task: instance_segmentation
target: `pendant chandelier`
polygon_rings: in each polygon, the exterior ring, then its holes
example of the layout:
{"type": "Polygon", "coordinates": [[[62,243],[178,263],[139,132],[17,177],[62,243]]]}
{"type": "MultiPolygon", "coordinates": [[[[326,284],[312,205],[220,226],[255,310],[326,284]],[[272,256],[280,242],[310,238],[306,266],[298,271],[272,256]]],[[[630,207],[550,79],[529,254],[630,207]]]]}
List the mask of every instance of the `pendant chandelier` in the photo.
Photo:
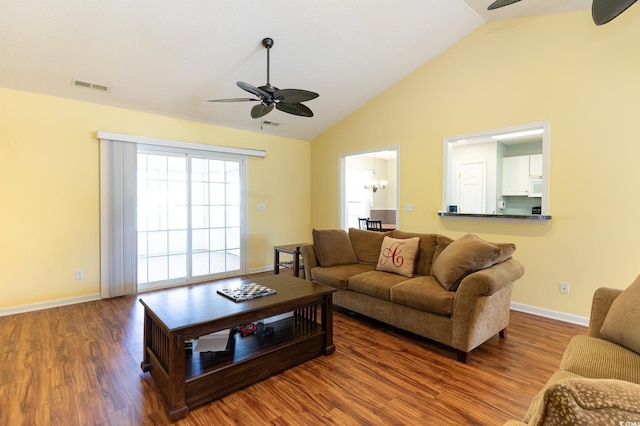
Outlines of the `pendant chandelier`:
{"type": "Polygon", "coordinates": [[[376,156],[374,152],[374,163],[372,175],[372,180],[367,184],[363,187],[367,190],[371,189],[374,193],[379,189],[385,189],[387,184],[387,180],[382,180],[378,181],[376,175],[375,169],[376,161],[376,156]]]}

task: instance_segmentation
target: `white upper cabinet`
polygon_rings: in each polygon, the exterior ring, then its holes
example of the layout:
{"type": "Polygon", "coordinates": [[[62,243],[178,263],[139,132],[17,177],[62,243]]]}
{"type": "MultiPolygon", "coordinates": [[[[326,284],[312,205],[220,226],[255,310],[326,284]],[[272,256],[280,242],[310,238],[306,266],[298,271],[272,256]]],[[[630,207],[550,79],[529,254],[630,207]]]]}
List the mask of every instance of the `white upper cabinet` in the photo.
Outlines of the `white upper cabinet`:
{"type": "Polygon", "coordinates": [[[529,168],[530,156],[524,156],[504,157],[502,160],[502,196],[527,196],[529,188],[529,177],[530,173],[529,168]]]}
{"type": "Polygon", "coordinates": [[[542,178],[543,172],[543,158],[542,154],[538,154],[534,155],[529,155],[529,174],[531,177],[542,178]]]}

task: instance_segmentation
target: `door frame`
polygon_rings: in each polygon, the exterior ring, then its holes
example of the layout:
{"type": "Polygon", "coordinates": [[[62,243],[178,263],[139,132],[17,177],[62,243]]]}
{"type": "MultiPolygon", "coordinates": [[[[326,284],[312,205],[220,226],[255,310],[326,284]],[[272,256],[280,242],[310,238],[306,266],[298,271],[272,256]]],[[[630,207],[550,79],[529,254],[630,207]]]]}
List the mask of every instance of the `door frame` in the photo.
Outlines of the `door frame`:
{"type": "Polygon", "coordinates": [[[400,222],[399,208],[400,192],[400,149],[399,145],[394,145],[392,146],[382,147],[374,149],[358,151],[344,154],[340,154],[339,158],[338,205],[338,225],[340,229],[346,229],[347,226],[346,219],[346,158],[349,157],[377,153],[385,151],[395,151],[396,155],[396,174],[395,178],[396,186],[396,227],[399,228],[400,222]]]}

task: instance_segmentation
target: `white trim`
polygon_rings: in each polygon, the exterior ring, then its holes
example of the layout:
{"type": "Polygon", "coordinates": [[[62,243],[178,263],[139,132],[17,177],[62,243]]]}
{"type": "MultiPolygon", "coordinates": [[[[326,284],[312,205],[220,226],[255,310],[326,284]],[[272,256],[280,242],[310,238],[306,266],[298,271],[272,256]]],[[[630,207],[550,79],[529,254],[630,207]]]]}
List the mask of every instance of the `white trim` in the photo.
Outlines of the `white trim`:
{"type": "Polygon", "coordinates": [[[5,316],[35,311],[52,308],[93,301],[102,299],[101,298],[99,293],[92,294],[63,299],[32,303],[28,304],[5,308],[0,308],[0,317],[5,316]]]}
{"type": "Polygon", "coordinates": [[[590,318],[566,313],[558,311],[546,309],[524,304],[513,302],[511,302],[511,310],[517,311],[557,320],[564,322],[580,325],[588,327],[590,318]]]}
{"type": "Polygon", "coordinates": [[[248,274],[253,274],[266,272],[270,272],[274,270],[273,264],[268,266],[265,266],[256,268],[252,268],[248,270],[248,274]]]}
{"type": "Polygon", "coordinates": [[[250,156],[265,158],[267,154],[266,150],[261,150],[229,147],[199,143],[174,140],[124,134],[104,131],[97,131],[97,138],[105,140],[115,140],[125,142],[130,142],[139,144],[156,145],[166,147],[173,147],[177,148],[216,152],[250,156]]]}

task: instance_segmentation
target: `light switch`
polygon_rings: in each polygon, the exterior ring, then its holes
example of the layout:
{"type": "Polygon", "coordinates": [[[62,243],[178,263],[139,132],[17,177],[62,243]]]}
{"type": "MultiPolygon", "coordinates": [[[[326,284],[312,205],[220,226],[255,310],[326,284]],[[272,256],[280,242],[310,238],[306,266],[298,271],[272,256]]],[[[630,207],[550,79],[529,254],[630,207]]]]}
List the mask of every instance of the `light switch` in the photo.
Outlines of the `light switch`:
{"type": "Polygon", "coordinates": [[[411,203],[407,203],[405,206],[405,211],[410,212],[414,211],[413,210],[413,204],[411,203]]]}
{"type": "Polygon", "coordinates": [[[264,211],[265,209],[266,208],[264,203],[260,203],[258,204],[258,208],[260,211],[264,211]]]}

